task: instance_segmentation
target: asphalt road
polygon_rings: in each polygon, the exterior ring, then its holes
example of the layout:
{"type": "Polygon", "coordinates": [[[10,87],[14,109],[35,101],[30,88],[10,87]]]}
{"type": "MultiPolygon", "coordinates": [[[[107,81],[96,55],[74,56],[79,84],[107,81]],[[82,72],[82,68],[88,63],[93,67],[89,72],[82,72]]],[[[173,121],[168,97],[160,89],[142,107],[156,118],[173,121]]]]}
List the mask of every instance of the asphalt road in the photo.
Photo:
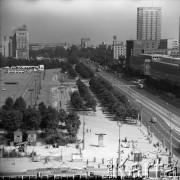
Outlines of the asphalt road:
{"type": "MultiPolygon", "coordinates": [[[[129,100],[137,106],[142,109],[142,114],[143,124],[148,127],[149,126],[151,131],[159,140],[160,141],[165,140],[165,144],[168,149],[170,146],[170,115],[167,114],[170,112],[169,108],[165,108],[168,106],[164,101],[164,103],[159,99],[155,97],[151,94],[145,95],[147,94],[142,91],[137,89],[130,85],[130,86],[118,77],[110,73],[109,73],[102,69],[102,71],[95,73],[100,76],[107,80],[115,87],[128,97],[129,100]],[[150,120],[152,117],[156,117],[157,121],[157,123],[151,123],[150,120]],[[162,106],[163,103],[166,106],[162,106]]],[[[173,111],[173,115],[171,119],[172,125],[172,140],[173,154],[177,156],[180,160],[180,133],[178,128],[175,127],[180,127],[180,124],[177,122],[180,122],[180,118],[179,113],[175,107],[171,106],[171,110],[173,111]]],[[[93,64],[91,64],[91,67],[94,71],[97,67],[93,64]]]]}

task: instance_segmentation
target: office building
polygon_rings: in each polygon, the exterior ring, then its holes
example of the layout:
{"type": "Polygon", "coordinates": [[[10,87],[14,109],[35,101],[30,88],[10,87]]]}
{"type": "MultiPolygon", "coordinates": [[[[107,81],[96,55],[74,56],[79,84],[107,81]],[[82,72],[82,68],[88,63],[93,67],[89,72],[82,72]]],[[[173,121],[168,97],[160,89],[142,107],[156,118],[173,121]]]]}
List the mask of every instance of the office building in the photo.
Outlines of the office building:
{"type": "Polygon", "coordinates": [[[127,62],[125,63],[129,64],[130,55],[131,56],[135,56],[149,52],[153,52],[156,51],[157,47],[157,41],[155,40],[127,40],[126,43],[126,54],[127,62]]]}
{"type": "Polygon", "coordinates": [[[158,45],[161,38],[161,8],[159,7],[141,7],[137,8],[137,40],[157,40],[158,43],[158,45]]]}
{"type": "Polygon", "coordinates": [[[178,39],[174,39],[173,38],[169,39],[162,39],[161,38],[160,43],[158,48],[161,49],[179,49],[179,43],[178,39]]]}
{"type": "Polygon", "coordinates": [[[85,48],[89,47],[90,39],[91,38],[81,38],[81,48],[85,48]]]}
{"type": "Polygon", "coordinates": [[[28,33],[26,25],[21,26],[23,27],[18,27],[16,33],[16,59],[29,59],[29,33],[28,33]]]}
{"type": "Polygon", "coordinates": [[[122,56],[126,57],[126,47],[125,42],[123,42],[117,41],[117,37],[115,36],[113,36],[113,59],[114,59],[118,60],[120,56],[122,56]]]}
{"type": "Polygon", "coordinates": [[[12,32],[12,36],[10,38],[10,42],[9,46],[10,52],[10,56],[15,58],[18,59],[29,59],[29,34],[27,30],[27,26],[25,25],[21,26],[23,27],[14,28],[12,32]]]}
{"type": "Polygon", "coordinates": [[[2,41],[2,56],[7,57],[11,56],[10,55],[9,42],[9,38],[5,36],[3,36],[2,41]]]}
{"type": "Polygon", "coordinates": [[[180,16],[179,18],[179,58],[180,56],[180,16]]]}
{"type": "Polygon", "coordinates": [[[2,55],[2,42],[1,29],[1,22],[0,24],[0,55],[2,55]]]}

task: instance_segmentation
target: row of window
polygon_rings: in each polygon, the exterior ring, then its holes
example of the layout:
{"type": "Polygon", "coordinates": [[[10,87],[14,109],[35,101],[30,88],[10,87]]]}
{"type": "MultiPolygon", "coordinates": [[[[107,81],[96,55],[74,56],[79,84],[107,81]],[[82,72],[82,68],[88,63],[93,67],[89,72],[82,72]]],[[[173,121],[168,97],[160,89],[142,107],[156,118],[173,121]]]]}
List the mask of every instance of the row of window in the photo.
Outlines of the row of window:
{"type": "Polygon", "coordinates": [[[19,32],[18,35],[25,35],[27,34],[23,32],[19,32]]]}
{"type": "Polygon", "coordinates": [[[28,47],[25,45],[18,45],[17,47],[18,49],[22,49],[28,47]]]}
{"type": "Polygon", "coordinates": [[[18,41],[27,41],[27,38],[25,36],[24,38],[22,37],[20,38],[19,36],[18,41]]]}

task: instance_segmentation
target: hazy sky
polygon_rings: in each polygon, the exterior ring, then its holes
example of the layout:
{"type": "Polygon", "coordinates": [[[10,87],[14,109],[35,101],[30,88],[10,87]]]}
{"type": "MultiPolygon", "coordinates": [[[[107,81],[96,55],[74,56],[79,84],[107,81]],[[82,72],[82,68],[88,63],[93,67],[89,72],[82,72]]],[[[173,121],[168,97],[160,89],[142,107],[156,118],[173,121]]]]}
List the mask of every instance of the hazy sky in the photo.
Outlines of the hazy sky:
{"type": "Polygon", "coordinates": [[[56,43],[61,42],[80,43],[81,37],[89,37],[92,43],[99,44],[104,41],[108,42],[112,42],[113,35],[116,35],[118,40],[136,39],[137,8],[138,7],[146,7],[151,6],[158,7],[162,7],[162,13],[161,38],[179,38],[179,28],[180,6],[180,0],[0,0],[1,6],[1,31],[2,35],[10,35],[11,33],[12,27],[17,27],[27,23],[31,43],[42,42],[56,43]]]}

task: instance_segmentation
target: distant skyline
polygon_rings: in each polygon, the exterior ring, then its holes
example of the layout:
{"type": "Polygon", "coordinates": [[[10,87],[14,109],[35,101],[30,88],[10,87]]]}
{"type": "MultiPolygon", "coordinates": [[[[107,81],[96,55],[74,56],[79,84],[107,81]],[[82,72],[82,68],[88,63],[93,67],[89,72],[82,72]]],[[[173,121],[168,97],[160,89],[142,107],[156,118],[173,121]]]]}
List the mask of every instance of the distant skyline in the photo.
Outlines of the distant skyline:
{"type": "Polygon", "coordinates": [[[80,44],[81,38],[87,37],[91,39],[91,43],[95,44],[99,44],[104,41],[109,42],[113,42],[113,35],[117,35],[117,40],[124,41],[130,39],[136,39],[137,9],[139,7],[147,7],[151,6],[156,7],[162,7],[161,36],[161,38],[174,38],[179,39],[179,28],[180,6],[180,0],[0,0],[1,6],[1,35],[11,35],[12,29],[14,27],[22,26],[23,24],[27,25],[30,36],[30,43],[57,43],[68,42],[74,44],[80,44]]]}

